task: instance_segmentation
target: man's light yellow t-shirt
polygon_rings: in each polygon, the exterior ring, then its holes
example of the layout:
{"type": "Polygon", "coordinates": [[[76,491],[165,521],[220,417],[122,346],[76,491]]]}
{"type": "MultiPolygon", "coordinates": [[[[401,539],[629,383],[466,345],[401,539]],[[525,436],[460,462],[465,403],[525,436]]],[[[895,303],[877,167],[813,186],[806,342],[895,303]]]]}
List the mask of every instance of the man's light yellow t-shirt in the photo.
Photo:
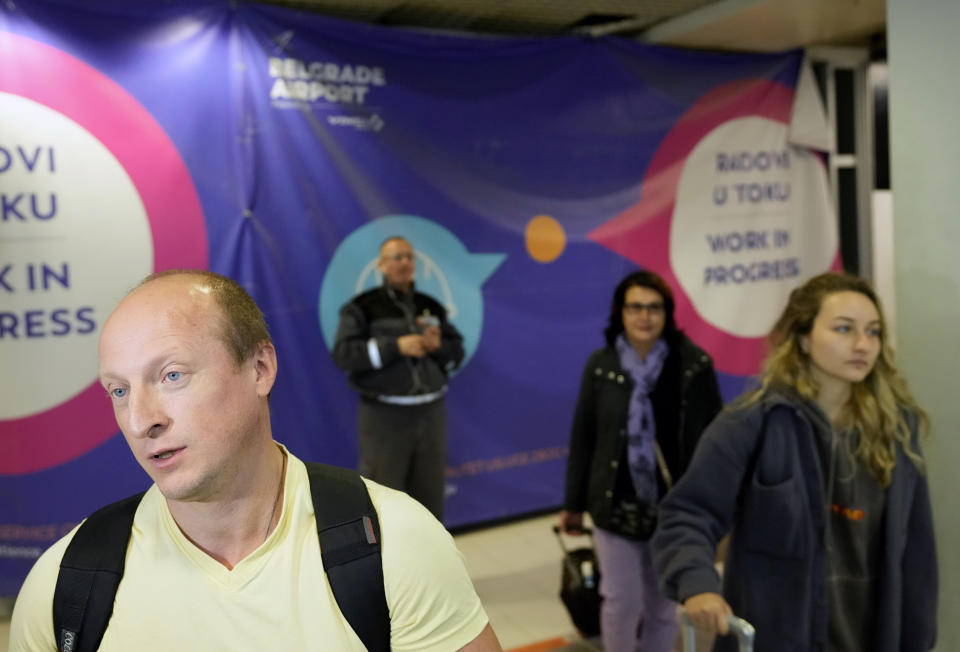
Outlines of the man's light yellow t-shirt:
{"type": "MultiPolygon", "coordinates": [[[[101,652],[253,650],[260,651],[361,651],[365,649],[340,612],[323,570],[306,467],[290,454],[281,519],[276,529],[259,548],[229,571],[186,539],[172,518],[166,502],[154,484],[144,496],[134,520],[124,576],[117,593],[113,614],[100,648],[101,652]]],[[[385,591],[391,617],[391,649],[398,651],[408,650],[450,652],[470,643],[484,628],[488,621],[450,534],[421,505],[404,494],[365,480],[380,521],[385,591]]],[[[52,600],[60,561],[73,531],[46,551],[31,570],[17,599],[11,624],[11,652],[56,652],[52,618],[52,600]]]]}

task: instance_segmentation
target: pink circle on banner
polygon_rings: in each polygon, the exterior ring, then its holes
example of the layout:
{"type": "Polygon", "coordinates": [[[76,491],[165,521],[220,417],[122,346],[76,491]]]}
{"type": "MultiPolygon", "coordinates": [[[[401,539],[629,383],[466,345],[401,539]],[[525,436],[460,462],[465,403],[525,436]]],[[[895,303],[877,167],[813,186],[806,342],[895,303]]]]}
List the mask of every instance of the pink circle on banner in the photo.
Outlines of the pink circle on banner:
{"type": "MultiPolygon", "coordinates": [[[[742,337],[719,329],[702,318],[674,274],[670,260],[670,229],[677,191],[686,159],[703,138],[720,125],[737,118],[757,116],[786,124],[790,122],[794,90],[780,83],[765,79],[750,79],[723,84],[699,98],[677,122],[661,143],[653,157],[642,182],[641,201],[592,231],[587,237],[662,277],[675,293],[675,319],[701,346],[710,351],[718,370],[737,375],[750,375],[758,372],[765,353],[764,338],[742,337]]],[[[840,259],[838,251],[830,269],[840,269],[840,259]]]]}
{"type": "MultiPolygon", "coordinates": [[[[97,138],[125,169],[138,193],[150,223],[156,271],[173,268],[206,268],[208,264],[207,236],[203,213],[191,177],[175,146],[151,114],[118,84],[94,68],[49,45],[9,33],[0,33],[0,91],[30,99],[62,114],[97,138]]],[[[118,430],[108,398],[96,380],[72,398],[44,412],[22,418],[0,421],[0,438],[4,454],[0,455],[0,474],[23,474],[42,470],[75,459],[113,436],[118,430]]]]}

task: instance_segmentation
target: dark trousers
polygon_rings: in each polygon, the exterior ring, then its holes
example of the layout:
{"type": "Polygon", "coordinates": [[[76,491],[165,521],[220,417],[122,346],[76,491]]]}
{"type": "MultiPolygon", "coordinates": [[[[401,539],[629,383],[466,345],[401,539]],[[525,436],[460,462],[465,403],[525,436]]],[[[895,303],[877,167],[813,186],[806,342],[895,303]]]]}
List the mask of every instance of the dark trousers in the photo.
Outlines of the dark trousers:
{"type": "Polygon", "coordinates": [[[360,399],[358,411],[359,474],[386,486],[406,492],[442,521],[444,497],[444,473],[446,462],[447,436],[447,419],[445,403],[442,398],[429,404],[410,406],[399,406],[366,399],[360,399]]]}

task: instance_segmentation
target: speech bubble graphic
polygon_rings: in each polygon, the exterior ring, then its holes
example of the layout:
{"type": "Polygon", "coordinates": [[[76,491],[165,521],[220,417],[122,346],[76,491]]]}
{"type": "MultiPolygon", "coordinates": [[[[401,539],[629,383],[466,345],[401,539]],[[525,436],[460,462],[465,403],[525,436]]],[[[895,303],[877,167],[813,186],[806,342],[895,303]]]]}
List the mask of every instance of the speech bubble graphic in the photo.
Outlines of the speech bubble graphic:
{"type": "Polygon", "coordinates": [[[202,211],[190,175],[166,133],[131,95],[99,71],[53,47],[9,33],[0,33],[0,154],[0,261],[0,295],[0,358],[26,380],[10,382],[0,405],[0,474],[19,474],[42,470],[77,458],[117,433],[110,404],[97,380],[96,347],[101,325],[125,290],[150,271],[177,267],[206,268],[207,240],[202,211]]]}
{"type": "Polygon", "coordinates": [[[677,321],[699,344],[711,352],[718,371],[744,376],[758,372],[765,353],[763,333],[773,324],[770,315],[780,313],[788,290],[827,268],[840,268],[836,237],[833,217],[829,202],[797,200],[804,192],[822,192],[821,175],[812,165],[821,165],[815,158],[787,145],[786,140],[794,90],[768,79],[750,79],[723,84],[700,97],[675,124],[654,155],[641,183],[641,200],[590,233],[587,237],[641,266],[661,274],[675,292],[677,321]],[[775,264],[781,259],[769,255],[764,279],[746,277],[763,275],[749,264],[761,261],[742,254],[748,238],[753,245],[766,238],[768,255],[783,244],[780,227],[760,228],[764,214],[776,225],[794,220],[786,237],[793,247],[821,248],[794,272],[790,263],[775,264]],[[790,184],[790,202],[776,202],[785,189],[768,187],[759,181],[771,171],[772,158],[786,151],[793,167],[775,179],[790,184]],[[746,208],[739,212],[713,203],[718,178],[725,175],[727,191],[746,208]],[[771,285],[755,304],[752,293],[761,281],[771,285]],[[721,154],[729,169],[723,174],[717,171],[721,154]],[[708,267],[724,267],[709,278],[710,285],[706,285],[708,267]],[[810,218],[817,227],[809,230],[799,224],[810,218]],[[790,219],[772,217],[785,209],[790,219]],[[739,164],[743,153],[753,162],[739,164]],[[771,206],[755,207],[766,198],[771,206]],[[805,209],[823,214],[805,215],[805,209]],[[721,273],[727,284],[716,281],[721,273]]]}
{"type": "Polygon", "coordinates": [[[728,121],[705,136],[688,156],[678,187],[670,232],[670,260],[673,271],[699,316],[715,327],[733,335],[748,338],[764,337],[771,329],[794,287],[805,279],[828,269],[837,252],[838,238],[825,169],[821,161],[805,149],[787,146],[787,125],[766,118],[748,117],[728,121]],[[744,310],[745,293],[751,309],[744,310]]]}
{"type": "Polygon", "coordinates": [[[407,239],[415,249],[416,265],[415,285],[418,291],[429,294],[444,306],[450,319],[464,337],[465,356],[460,368],[465,367],[478,345],[483,326],[483,299],[481,286],[505,259],[506,254],[470,253],[455,235],[445,228],[429,220],[417,216],[394,215],[379,218],[357,229],[344,239],[333,255],[322,282],[319,299],[319,319],[326,346],[332,349],[339,319],[339,309],[356,294],[380,285],[383,279],[377,269],[380,246],[387,237],[399,235],[407,239]]]}
{"type": "Polygon", "coordinates": [[[133,280],[151,272],[154,253],[143,204],[121,165],[98,140],[64,116],[36,102],[0,92],[0,124],[18,125],[15,135],[0,128],[4,145],[0,145],[0,250],[4,254],[0,266],[0,347],[6,368],[29,371],[20,382],[8,384],[0,395],[0,420],[16,419],[48,410],[80,392],[97,375],[96,337],[105,318],[133,280]],[[123,247],[104,247],[110,241],[125,243],[123,247]],[[98,215],[99,219],[87,219],[86,215],[98,215]]]}

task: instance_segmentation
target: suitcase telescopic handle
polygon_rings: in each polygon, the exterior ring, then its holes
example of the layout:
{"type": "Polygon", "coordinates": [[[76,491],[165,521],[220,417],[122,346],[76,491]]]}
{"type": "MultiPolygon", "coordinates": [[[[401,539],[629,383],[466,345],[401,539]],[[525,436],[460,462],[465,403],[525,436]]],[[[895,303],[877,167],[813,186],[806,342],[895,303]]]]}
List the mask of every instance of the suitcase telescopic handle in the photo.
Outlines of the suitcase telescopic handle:
{"type": "MultiPolygon", "coordinates": [[[[564,542],[563,538],[561,537],[562,531],[560,526],[555,524],[552,527],[554,533],[564,553],[570,552],[564,542]]],[[[579,531],[589,536],[592,544],[592,539],[593,533],[591,528],[587,527],[582,527],[579,531]]]]}
{"type": "MultiPolygon", "coordinates": [[[[728,615],[727,619],[731,634],[737,638],[740,652],[753,652],[753,647],[755,635],[755,629],[748,621],[733,615],[728,615]]],[[[683,628],[683,652],[696,652],[696,630],[687,612],[681,608],[680,613],[680,621],[683,628]]]]}

